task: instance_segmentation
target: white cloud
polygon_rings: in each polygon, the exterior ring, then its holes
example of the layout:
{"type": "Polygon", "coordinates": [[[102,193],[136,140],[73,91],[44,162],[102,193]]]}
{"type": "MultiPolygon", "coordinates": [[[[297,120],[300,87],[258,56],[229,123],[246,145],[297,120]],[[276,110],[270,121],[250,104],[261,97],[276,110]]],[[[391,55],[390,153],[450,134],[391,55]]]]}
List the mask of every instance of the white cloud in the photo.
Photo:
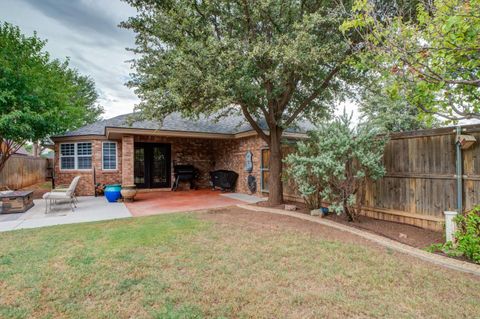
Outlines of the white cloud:
{"type": "MultiPolygon", "coordinates": [[[[127,88],[124,84],[128,79],[131,72],[130,65],[127,61],[133,59],[133,53],[125,49],[134,46],[134,35],[131,31],[117,27],[120,22],[135,14],[135,10],[120,0],[0,0],[0,20],[9,22],[20,27],[23,33],[31,34],[36,30],[39,37],[48,40],[46,49],[53,57],[61,59],[70,58],[71,65],[79,70],[82,74],[91,76],[95,81],[100,97],[99,102],[105,109],[105,118],[132,112],[134,107],[139,101],[132,89],[127,88]]],[[[352,102],[346,102],[336,107],[336,114],[342,114],[344,106],[349,113],[353,111],[353,122],[358,123],[358,115],[357,106],[352,102]]]]}
{"type": "Polygon", "coordinates": [[[31,35],[35,30],[39,37],[48,40],[46,50],[55,58],[64,59],[69,56],[72,66],[78,69],[82,74],[91,76],[95,81],[100,96],[99,103],[105,107],[104,117],[108,118],[132,111],[135,104],[139,101],[132,89],[127,88],[124,84],[131,71],[128,60],[132,59],[133,54],[124,48],[134,46],[134,36],[131,31],[122,29],[116,25],[136,12],[125,3],[115,0],[96,1],[92,0],[23,0],[19,1],[9,0],[0,0],[0,20],[11,23],[20,27],[23,33],[31,35]]]}

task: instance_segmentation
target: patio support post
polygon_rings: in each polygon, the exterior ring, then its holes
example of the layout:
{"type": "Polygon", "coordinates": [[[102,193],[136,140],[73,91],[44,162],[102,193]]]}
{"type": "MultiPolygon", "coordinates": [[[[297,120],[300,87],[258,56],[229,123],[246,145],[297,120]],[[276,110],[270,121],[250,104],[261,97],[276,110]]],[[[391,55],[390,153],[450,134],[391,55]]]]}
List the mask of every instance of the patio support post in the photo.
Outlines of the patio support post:
{"type": "Polygon", "coordinates": [[[123,136],[122,139],[122,185],[134,185],[134,140],[133,136],[123,136]]]}

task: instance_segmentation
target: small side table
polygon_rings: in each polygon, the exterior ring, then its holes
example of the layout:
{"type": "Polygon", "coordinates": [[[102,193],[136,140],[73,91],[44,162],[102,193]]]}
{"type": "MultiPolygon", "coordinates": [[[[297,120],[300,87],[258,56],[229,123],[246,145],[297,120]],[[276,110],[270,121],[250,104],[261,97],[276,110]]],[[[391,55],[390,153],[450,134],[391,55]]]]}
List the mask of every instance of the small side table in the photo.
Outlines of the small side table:
{"type": "Polygon", "coordinates": [[[34,206],[33,199],[33,191],[6,191],[4,192],[0,192],[0,213],[4,214],[11,213],[21,213],[25,212],[29,209],[34,206]]]}

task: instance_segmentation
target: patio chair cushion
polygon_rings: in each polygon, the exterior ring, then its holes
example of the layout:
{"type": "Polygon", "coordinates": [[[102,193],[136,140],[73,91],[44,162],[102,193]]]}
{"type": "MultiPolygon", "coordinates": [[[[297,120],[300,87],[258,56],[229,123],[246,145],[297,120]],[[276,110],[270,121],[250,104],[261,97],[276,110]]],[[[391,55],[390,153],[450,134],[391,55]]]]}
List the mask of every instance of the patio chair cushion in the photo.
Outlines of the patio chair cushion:
{"type": "Polygon", "coordinates": [[[64,192],[47,192],[49,193],[45,193],[42,197],[44,199],[71,199],[71,196],[64,192]]]}

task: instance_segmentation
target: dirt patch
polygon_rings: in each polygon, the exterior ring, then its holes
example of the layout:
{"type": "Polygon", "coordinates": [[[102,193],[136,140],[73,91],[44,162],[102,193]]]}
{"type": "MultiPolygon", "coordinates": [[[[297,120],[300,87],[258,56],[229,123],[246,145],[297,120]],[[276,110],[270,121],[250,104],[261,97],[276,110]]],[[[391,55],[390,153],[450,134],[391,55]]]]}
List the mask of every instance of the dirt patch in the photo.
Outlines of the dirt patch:
{"type": "MultiPolygon", "coordinates": [[[[375,219],[360,215],[358,221],[354,222],[348,222],[343,215],[329,214],[326,219],[359,229],[368,231],[397,241],[417,248],[424,248],[436,243],[444,243],[443,233],[424,229],[415,226],[393,222],[375,219]]],[[[309,214],[309,211],[303,203],[293,202],[286,202],[285,204],[273,206],[266,202],[258,202],[257,206],[280,209],[284,209],[286,204],[294,205],[298,206],[296,212],[309,214]]]]}
{"type": "Polygon", "coordinates": [[[25,191],[28,190],[33,190],[33,199],[42,199],[42,196],[46,193],[51,191],[51,187],[52,183],[51,181],[45,181],[20,189],[25,191]]]}
{"type": "Polygon", "coordinates": [[[233,206],[231,207],[221,208],[207,211],[199,215],[204,219],[215,222],[221,226],[231,227],[232,224],[238,225],[243,229],[247,229],[251,232],[286,231],[307,234],[313,237],[319,237],[325,240],[346,242],[351,243],[361,243],[373,247],[378,247],[376,244],[352,234],[334,229],[330,227],[288,216],[284,216],[265,212],[254,212],[233,206]]]}
{"type": "Polygon", "coordinates": [[[417,248],[424,248],[436,243],[444,243],[443,233],[424,229],[415,226],[393,222],[375,219],[364,216],[359,216],[358,221],[354,222],[348,222],[343,215],[329,214],[325,218],[329,220],[360,229],[369,231],[417,248]]]}

